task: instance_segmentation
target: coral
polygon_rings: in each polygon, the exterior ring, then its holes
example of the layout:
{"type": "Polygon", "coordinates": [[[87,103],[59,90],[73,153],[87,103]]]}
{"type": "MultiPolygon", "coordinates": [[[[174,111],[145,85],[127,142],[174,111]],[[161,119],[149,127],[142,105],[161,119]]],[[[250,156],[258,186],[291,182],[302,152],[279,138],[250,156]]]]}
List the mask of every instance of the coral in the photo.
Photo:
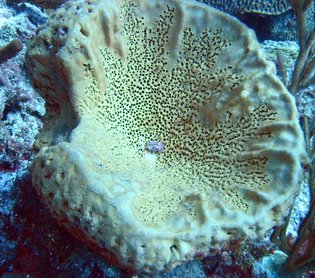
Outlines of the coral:
{"type": "Polygon", "coordinates": [[[292,78],[291,84],[289,85],[289,89],[292,94],[296,94],[300,90],[301,90],[307,86],[314,83],[314,78],[313,74],[315,66],[315,61],[313,56],[314,52],[315,39],[315,35],[314,31],[310,31],[307,27],[307,19],[306,14],[314,2],[307,0],[305,1],[292,1],[298,20],[297,22],[298,24],[299,43],[300,49],[299,55],[297,59],[296,64],[292,78]]]}
{"type": "Polygon", "coordinates": [[[68,0],[30,0],[24,1],[18,0],[6,0],[6,3],[9,5],[13,5],[18,4],[22,2],[23,2],[23,5],[26,1],[26,3],[31,3],[47,9],[53,9],[58,7],[67,1],[68,0]]]}
{"type": "MultiPolygon", "coordinates": [[[[278,40],[296,40],[296,32],[295,28],[296,22],[296,18],[293,16],[292,9],[295,4],[293,0],[234,0],[232,1],[228,0],[198,0],[220,10],[236,16],[243,22],[251,28],[253,28],[257,33],[258,38],[278,40]]],[[[314,30],[315,5],[312,3],[304,17],[304,20],[309,31],[314,30]]]]}
{"type": "MultiPolygon", "coordinates": [[[[207,277],[254,277],[255,263],[266,256],[271,254],[274,252],[271,245],[269,241],[257,241],[253,243],[248,242],[242,243],[238,240],[234,240],[229,242],[220,250],[210,250],[209,254],[206,258],[202,260],[205,272],[207,275],[207,277]]],[[[260,275],[256,277],[265,277],[260,275]]]]}
{"type": "Polygon", "coordinates": [[[295,60],[297,59],[299,52],[299,47],[297,43],[293,41],[275,41],[267,40],[262,43],[262,46],[265,51],[267,58],[273,62],[277,65],[278,75],[282,77],[284,85],[288,85],[289,78],[292,74],[292,70],[291,70],[294,66],[295,60]]]}
{"type": "Polygon", "coordinates": [[[236,236],[258,238],[274,225],[281,222],[298,189],[300,162],[304,157],[304,144],[293,98],[274,74],[274,66],[266,60],[256,40],[253,32],[234,18],[209,7],[190,1],[158,1],[80,1],[67,3],[53,15],[50,22],[30,45],[27,55],[27,64],[35,88],[45,97],[47,111],[44,121],[44,129],[38,137],[36,147],[42,148],[32,164],[33,183],[57,219],[76,235],[98,246],[102,254],[114,257],[121,264],[139,271],[154,272],[172,268],[179,263],[193,258],[196,252],[207,252],[210,244],[217,249],[236,236]],[[147,151],[152,142],[158,146],[157,151],[147,151]]]}
{"type": "MultiPolygon", "coordinates": [[[[306,268],[314,266],[315,260],[315,142],[315,126],[314,103],[314,93],[311,99],[313,108],[310,113],[303,113],[301,116],[301,123],[304,133],[306,146],[306,150],[308,155],[308,163],[305,164],[305,168],[308,173],[308,184],[310,195],[310,202],[309,209],[299,228],[297,237],[294,241],[286,234],[289,222],[289,219],[282,225],[275,228],[272,237],[272,241],[276,243],[288,256],[286,263],[286,269],[290,271],[295,271],[298,269],[306,268]]],[[[314,56],[315,50],[315,34],[314,30],[308,27],[308,17],[309,11],[314,9],[314,0],[292,0],[291,2],[297,17],[297,23],[300,51],[296,61],[291,81],[288,86],[291,93],[297,97],[298,103],[301,98],[305,98],[305,94],[308,87],[313,87],[315,82],[315,60],[314,56]]]]}
{"type": "Polygon", "coordinates": [[[226,12],[234,14],[239,13],[251,13],[268,14],[272,14],[274,15],[283,13],[288,10],[292,8],[290,4],[290,0],[272,0],[268,1],[256,0],[232,0],[234,1],[226,0],[201,0],[200,2],[206,3],[213,7],[226,12]]]}
{"type": "Polygon", "coordinates": [[[21,3],[17,6],[17,10],[26,14],[28,18],[33,24],[37,25],[41,25],[45,23],[48,19],[48,17],[45,13],[41,11],[41,9],[34,5],[27,3],[21,3]]]}
{"type": "Polygon", "coordinates": [[[289,278],[300,277],[299,274],[293,275],[284,270],[283,266],[287,258],[286,254],[280,251],[276,250],[276,251],[269,255],[264,257],[259,261],[255,262],[253,268],[253,275],[250,277],[262,277],[266,278],[271,277],[285,277],[289,278]]]}
{"type": "Polygon", "coordinates": [[[4,46],[0,48],[0,64],[14,57],[15,56],[22,50],[23,46],[22,42],[18,39],[15,39],[11,41],[11,42],[4,46]]]}
{"type": "Polygon", "coordinates": [[[276,63],[277,61],[277,53],[281,52],[281,56],[285,56],[285,68],[290,68],[291,66],[292,60],[296,60],[298,56],[299,52],[299,47],[297,43],[293,41],[273,41],[267,40],[262,43],[262,46],[266,52],[267,56],[267,58],[276,63]]]}
{"type": "Polygon", "coordinates": [[[297,39],[296,24],[296,18],[292,9],[282,14],[276,16],[272,16],[270,32],[269,36],[270,38],[268,39],[272,39],[276,41],[296,41],[297,39]]]}

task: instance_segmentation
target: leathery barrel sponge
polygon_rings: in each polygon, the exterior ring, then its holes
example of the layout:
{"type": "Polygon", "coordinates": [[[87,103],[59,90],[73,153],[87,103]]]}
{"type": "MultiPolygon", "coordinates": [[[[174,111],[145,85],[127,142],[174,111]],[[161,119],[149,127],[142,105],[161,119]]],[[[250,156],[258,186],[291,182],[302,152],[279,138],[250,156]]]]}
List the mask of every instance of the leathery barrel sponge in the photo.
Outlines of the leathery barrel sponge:
{"type": "Polygon", "coordinates": [[[115,256],[116,263],[139,272],[151,273],[171,269],[178,264],[193,258],[196,253],[206,254],[210,246],[219,248],[228,240],[234,238],[260,238],[270,229],[281,222],[299,189],[298,183],[304,151],[303,139],[293,98],[274,74],[274,65],[266,61],[253,32],[235,18],[195,1],[162,0],[89,0],[70,2],[58,10],[30,44],[27,54],[27,66],[34,86],[46,100],[46,113],[43,130],[37,138],[36,147],[40,149],[31,167],[33,183],[57,219],[75,234],[97,247],[101,254],[115,256]]]}

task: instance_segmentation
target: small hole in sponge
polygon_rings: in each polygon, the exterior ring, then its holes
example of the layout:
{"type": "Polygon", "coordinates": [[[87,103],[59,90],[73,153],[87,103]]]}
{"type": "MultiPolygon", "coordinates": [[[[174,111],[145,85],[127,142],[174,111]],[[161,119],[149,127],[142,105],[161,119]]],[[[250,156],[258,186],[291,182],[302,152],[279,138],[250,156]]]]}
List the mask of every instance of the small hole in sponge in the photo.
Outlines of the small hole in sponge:
{"type": "Polygon", "coordinates": [[[80,29],[81,34],[87,37],[89,36],[89,34],[87,30],[82,27],[80,29]]]}
{"type": "Polygon", "coordinates": [[[63,26],[61,29],[64,34],[66,34],[68,31],[68,27],[67,26],[63,26]]]}
{"type": "Polygon", "coordinates": [[[170,246],[170,250],[171,252],[177,250],[177,245],[173,244],[174,245],[170,246]]]}

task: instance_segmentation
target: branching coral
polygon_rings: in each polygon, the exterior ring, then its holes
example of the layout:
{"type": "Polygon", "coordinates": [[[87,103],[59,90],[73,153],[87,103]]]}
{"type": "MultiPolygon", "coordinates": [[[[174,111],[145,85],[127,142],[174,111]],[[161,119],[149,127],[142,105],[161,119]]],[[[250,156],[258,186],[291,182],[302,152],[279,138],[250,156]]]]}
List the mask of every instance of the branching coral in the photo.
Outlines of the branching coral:
{"type": "MultiPolygon", "coordinates": [[[[288,254],[288,259],[286,265],[287,270],[293,271],[299,268],[306,267],[315,262],[315,119],[313,114],[311,118],[307,116],[303,115],[302,120],[302,126],[305,136],[306,150],[309,157],[309,163],[305,166],[308,172],[308,181],[310,193],[310,207],[308,212],[301,224],[298,231],[298,236],[295,242],[291,245],[289,239],[286,234],[289,219],[281,226],[277,227],[274,231],[272,238],[273,242],[277,243],[284,252],[288,254]]],[[[293,95],[298,96],[298,93],[307,87],[315,83],[315,32],[307,29],[307,16],[308,10],[312,8],[313,0],[291,0],[291,2],[297,17],[297,24],[299,36],[300,52],[296,62],[291,82],[289,85],[289,90],[293,95]]]]}
{"type": "Polygon", "coordinates": [[[297,18],[298,36],[300,48],[300,52],[296,62],[291,84],[289,85],[289,89],[292,94],[296,94],[300,90],[304,88],[310,84],[314,83],[315,79],[312,73],[314,72],[315,66],[315,59],[314,55],[315,49],[315,33],[308,30],[307,25],[307,18],[306,14],[313,4],[313,0],[308,0],[302,1],[292,0],[292,4],[297,18]]]}

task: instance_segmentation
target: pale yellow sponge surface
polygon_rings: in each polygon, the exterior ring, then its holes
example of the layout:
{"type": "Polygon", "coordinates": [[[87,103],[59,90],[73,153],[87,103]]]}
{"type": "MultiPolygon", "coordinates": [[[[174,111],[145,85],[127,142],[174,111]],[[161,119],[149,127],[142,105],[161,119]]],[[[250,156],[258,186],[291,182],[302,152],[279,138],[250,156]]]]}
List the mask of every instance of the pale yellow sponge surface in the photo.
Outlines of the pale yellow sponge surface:
{"type": "Polygon", "coordinates": [[[304,157],[304,145],[293,98],[274,74],[274,65],[266,61],[253,32],[234,18],[197,2],[172,0],[96,1],[74,1],[59,9],[30,46],[27,55],[28,66],[34,85],[47,100],[47,111],[44,128],[37,141],[37,146],[42,148],[32,164],[33,183],[57,218],[71,230],[79,233],[98,246],[115,254],[119,262],[138,271],[153,272],[169,269],[182,262],[193,258],[195,254],[206,253],[210,246],[218,248],[232,237],[260,237],[273,226],[281,222],[299,189],[298,183],[301,161],[304,157]]]}

